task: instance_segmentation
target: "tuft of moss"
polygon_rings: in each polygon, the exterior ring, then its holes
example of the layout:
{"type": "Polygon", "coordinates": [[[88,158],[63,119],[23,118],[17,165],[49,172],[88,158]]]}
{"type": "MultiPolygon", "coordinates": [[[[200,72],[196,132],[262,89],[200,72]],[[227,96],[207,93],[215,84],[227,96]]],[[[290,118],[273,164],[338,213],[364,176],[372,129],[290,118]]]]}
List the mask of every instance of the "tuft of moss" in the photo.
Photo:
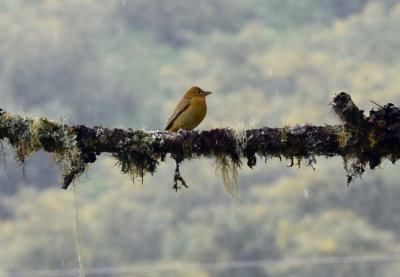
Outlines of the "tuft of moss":
{"type": "Polygon", "coordinates": [[[365,171],[365,164],[360,161],[357,157],[344,157],[343,160],[344,163],[344,167],[347,173],[347,186],[348,188],[350,184],[354,179],[358,178],[362,178],[361,177],[365,171]]]}
{"type": "Polygon", "coordinates": [[[343,129],[339,131],[337,135],[337,142],[338,142],[340,147],[342,148],[346,147],[348,143],[351,139],[352,137],[351,133],[343,129]]]}
{"type": "Polygon", "coordinates": [[[153,153],[153,144],[155,140],[154,137],[141,130],[136,131],[132,132],[128,139],[120,142],[118,148],[121,150],[116,153],[112,156],[117,159],[117,165],[121,166],[121,170],[124,174],[128,174],[131,178],[133,182],[139,178],[143,181],[144,176],[148,173],[153,174],[156,170],[158,164],[157,157],[153,153]]]}
{"type": "Polygon", "coordinates": [[[238,157],[240,158],[243,157],[247,144],[247,139],[246,130],[243,124],[239,122],[237,122],[236,126],[231,129],[233,137],[236,143],[235,145],[235,149],[238,157]]]}

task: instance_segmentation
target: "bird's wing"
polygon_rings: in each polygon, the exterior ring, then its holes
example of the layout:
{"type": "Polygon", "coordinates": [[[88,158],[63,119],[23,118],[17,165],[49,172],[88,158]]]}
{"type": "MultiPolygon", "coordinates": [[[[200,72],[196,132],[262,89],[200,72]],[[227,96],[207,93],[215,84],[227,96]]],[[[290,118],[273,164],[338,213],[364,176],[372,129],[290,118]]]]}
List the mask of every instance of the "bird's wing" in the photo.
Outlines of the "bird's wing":
{"type": "Polygon", "coordinates": [[[169,119],[166,126],[165,130],[169,130],[176,119],[179,115],[189,107],[190,103],[190,99],[184,98],[182,99],[181,99],[174,111],[174,112],[170,118],[169,119]]]}

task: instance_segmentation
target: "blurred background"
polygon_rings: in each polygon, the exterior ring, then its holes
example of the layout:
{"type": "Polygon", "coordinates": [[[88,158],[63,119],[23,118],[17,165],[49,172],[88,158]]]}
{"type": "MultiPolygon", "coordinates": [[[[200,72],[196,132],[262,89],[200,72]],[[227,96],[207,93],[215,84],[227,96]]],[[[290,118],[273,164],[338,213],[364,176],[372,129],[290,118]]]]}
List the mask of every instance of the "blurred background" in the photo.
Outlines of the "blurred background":
{"type": "MultiPolygon", "coordinates": [[[[304,0],[292,1],[270,0],[185,0],[156,1],[134,0],[108,1],[0,0],[0,107],[12,113],[88,125],[153,130],[162,130],[179,99],[190,86],[195,85],[214,92],[208,99],[209,113],[199,129],[242,125],[246,128],[267,126],[274,127],[309,122],[313,124],[340,124],[328,105],[334,93],[348,91],[358,106],[366,111],[378,107],[370,102],[400,104],[400,1],[390,0],[375,2],[367,0],[304,0]]],[[[238,198],[234,199],[225,190],[213,160],[202,159],[184,163],[180,170],[190,187],[176,194],[172,189],[174,162],[170,159],[160,165],[156,174],[134,183],[116,167],[109,155],[102,155],[87,173],[79,179],[76,190],[78,205],[82,259],[87,276],[376,276],[391,276],[400,271],[400,172],[395,165],[385,161],[377,170],[370,170],[347,189],[342,158],[318,158],[315,170],[305,166],[288,168],[290,161],[259,160],[254,170],[244,167],[239,171],[238,198]]],[[[74,192],[59,190],[60,171],[47,153],[40,152],[23,165],[17,164],[7,143],[2,143],[7,156],[0,170],[0,276],[75,276],[79,266],[76,244],[74,192]]]]}

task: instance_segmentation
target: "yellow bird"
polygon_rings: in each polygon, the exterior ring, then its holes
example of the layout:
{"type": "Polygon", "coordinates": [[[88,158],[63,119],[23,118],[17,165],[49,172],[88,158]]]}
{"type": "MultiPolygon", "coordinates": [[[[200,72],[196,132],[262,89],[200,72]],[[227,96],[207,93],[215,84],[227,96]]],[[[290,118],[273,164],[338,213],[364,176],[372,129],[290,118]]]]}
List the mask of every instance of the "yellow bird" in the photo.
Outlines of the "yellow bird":
{"type": "Polygon", "coordinates": [[[178,104],[168,121],[165,130],[168,130],[170,132],[176,132],[181,128],[187,130],[191,130],[198,126],[206,116],[207,110],[206,102],[205,97],[213,92],[204,91],[200,88],[195,86],[189,89],[185,94],[178,104]]]}

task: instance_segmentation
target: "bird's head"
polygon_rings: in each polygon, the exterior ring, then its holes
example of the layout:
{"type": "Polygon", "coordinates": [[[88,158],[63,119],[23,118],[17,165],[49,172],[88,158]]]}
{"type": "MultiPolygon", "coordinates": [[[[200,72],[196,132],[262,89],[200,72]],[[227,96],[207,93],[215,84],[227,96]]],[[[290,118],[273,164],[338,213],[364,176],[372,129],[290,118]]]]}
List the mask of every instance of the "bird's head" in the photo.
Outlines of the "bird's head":
{"type": "Polygon", "coordinates": [[[201,97],[205,97],[213,92],[208,91],[204,91],[200,88],[196,86],[193,86],[185,93],[184,98],[188,98],[201,97]]]}

